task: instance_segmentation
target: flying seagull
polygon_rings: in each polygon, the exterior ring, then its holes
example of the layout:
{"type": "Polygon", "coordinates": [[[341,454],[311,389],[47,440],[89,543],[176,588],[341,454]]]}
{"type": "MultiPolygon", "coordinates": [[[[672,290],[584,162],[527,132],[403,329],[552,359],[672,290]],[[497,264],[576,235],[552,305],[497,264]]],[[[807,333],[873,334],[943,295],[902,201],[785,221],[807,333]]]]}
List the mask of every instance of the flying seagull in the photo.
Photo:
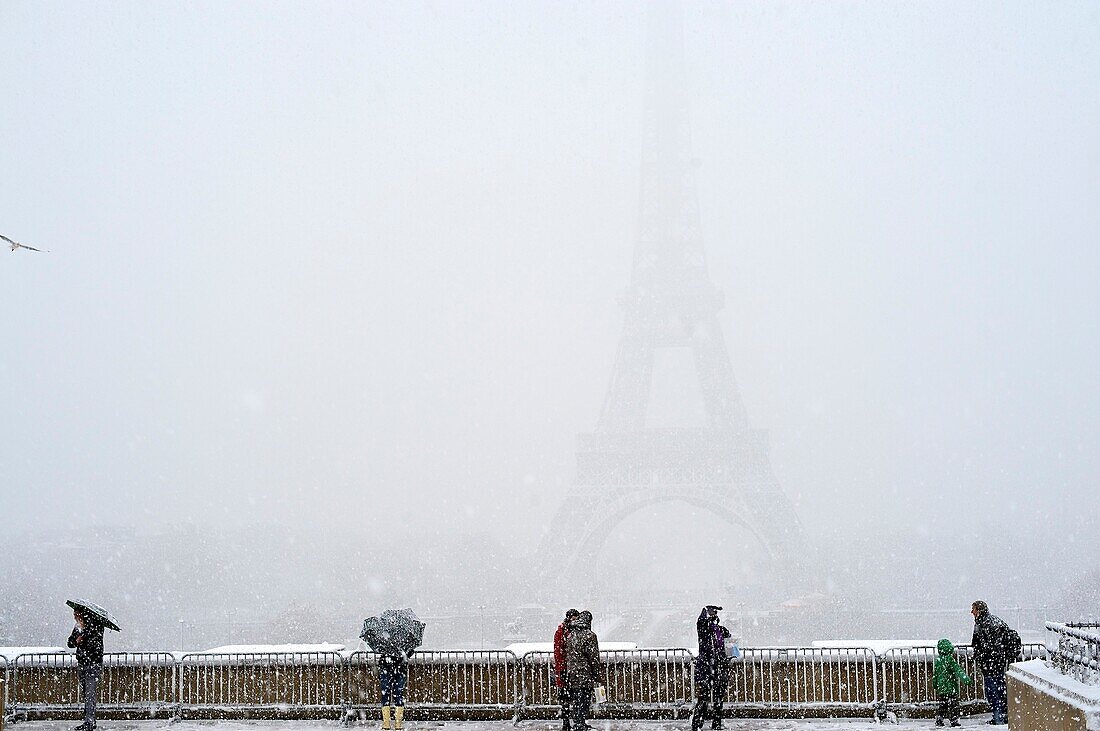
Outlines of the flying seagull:
{"type": "Polygon", "coordinates": [[[42,250],[17,242],[1,234],[0,233],[0,238],[9,243],[13,252],[20,248],[27,249],[32,251],[41,252],[42,250]]]}

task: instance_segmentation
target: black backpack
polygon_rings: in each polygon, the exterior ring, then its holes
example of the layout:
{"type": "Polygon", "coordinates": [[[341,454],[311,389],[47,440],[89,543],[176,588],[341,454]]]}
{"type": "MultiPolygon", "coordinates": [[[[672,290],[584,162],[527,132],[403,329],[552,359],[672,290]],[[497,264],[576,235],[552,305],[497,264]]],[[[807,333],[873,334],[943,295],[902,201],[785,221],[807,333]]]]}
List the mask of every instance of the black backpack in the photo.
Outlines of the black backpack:
{"type": "Polygon", "coordinates": [[[1022,641],[1018,632],[1014,629],[1006,625],[1003,639],[1005,654],[1008,661],[1010,663],[1022,660],[1022,641]]]}

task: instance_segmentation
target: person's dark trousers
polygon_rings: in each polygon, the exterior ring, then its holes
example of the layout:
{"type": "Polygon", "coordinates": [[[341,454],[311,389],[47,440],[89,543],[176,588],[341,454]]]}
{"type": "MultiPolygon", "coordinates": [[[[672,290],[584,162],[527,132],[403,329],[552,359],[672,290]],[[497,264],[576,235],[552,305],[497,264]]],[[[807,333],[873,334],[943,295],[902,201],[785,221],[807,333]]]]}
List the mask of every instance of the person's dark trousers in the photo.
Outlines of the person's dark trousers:
{"type": "Polygon", "coordinates": [[[561,708],[561,715],[563,722],[563,731],[570,731],[570,692],[568,688],[564,686],[557,687],[559,701],[561,708]]]}
{"type": "Polygon", "coordinates": [[[78,678],[84,701],[84,727],[89,730],[94,729],[96,725],[95,716],[97,701],[97,691],[99,680],[101,676],[102,666],[97,664],[78,666],[78,678]]]}
{"type": "Polygon", "coordinates": [[[953,725],[957,723],[960,717],[960,705],[958,696],[948,696],[940,695],[938,698],[938,704],[936,716],[936,721],[937,725],[942,725],[945,719],[949,720],[953,725]]]}
{"type": "Polygon", "coordinates": [[[718,680],[712,684],[711,693],[711,728],[717,731],[723,729],[723,721],[724,711],[723,706],[728,686],[728,678],[718,680]]]}
{"type": "Polygon", "coordinates": [[[710,715],[710,708],[713,692],[711,683],[702,683],[696,682],[696,702],[693,711],[691,721],[691,727],[693,731],[697,731],[702,728],[705,721],[710,715]]]}
{"type": "Polygon", "coordinates": [[[404,706],[404,695],[407,685],[408,678],[407,674],[393,670],[382,668],[379,673],[379,683],[382,706],[404,706]]]}
{"type": "Polygon", "coordinates": [[[587,715],[593,700],[594,689],[590,688],[584,688],[574,687],[568,689],[569,701],[569,706],[571,713],[572,731],[581,731],[587,724],[587,715]]]}
{"type": "Polygon", "coordinates": [[[987,701],[990,705],[993,713],[992,724],[1007,724],[1007,691],[1005,673],[991,675],[984,675],[984,686],[987,701]]]}

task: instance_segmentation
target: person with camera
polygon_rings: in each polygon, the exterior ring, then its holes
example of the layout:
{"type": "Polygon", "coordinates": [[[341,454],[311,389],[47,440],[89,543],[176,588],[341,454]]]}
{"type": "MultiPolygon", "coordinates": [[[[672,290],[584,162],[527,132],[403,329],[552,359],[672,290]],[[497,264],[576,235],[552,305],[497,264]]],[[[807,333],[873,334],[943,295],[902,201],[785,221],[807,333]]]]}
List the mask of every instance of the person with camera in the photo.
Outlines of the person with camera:
{"type": "Polygon", "coordinates": [[[707,718],[711,718],[711,729],[719,730],[723,729],[723,705],[728,687],[731,666],[729,657],[726,652],[726,641],[730,636],[729,630],[721,625],[718,614],[722,607],[715,605],[706,605],[697,619],[696,625],[699,648],[694,664],[694,677],[696,689],[696,701],[691,720],[691,731],[699,731],[707,718]]]}

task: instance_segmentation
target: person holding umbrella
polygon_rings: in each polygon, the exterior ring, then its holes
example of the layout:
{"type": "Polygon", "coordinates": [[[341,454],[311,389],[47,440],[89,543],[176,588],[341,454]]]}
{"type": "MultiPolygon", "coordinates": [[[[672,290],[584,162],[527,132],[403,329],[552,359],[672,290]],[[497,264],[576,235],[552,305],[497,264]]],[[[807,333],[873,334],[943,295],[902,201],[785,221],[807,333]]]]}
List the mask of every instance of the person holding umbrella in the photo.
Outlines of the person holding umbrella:
{"type": "Polygon", "coordinates": [[[66,603],[73,608],[75,626],[67,641],[68,647],[74,648],[78,667],[78,679],[84,702],[84,721],[73,731],[93,731],[96,727],[97,687],[102,674],[104,647],[104,629],[108,627],[118,631],[118,626],[105,609],[89,602],[70,600],[66,603]]]}
{"type": "Polygon", "coordinates": [[[399,731],[403,728],[404,696],[408,680],[408,660],[402,651],[391,654],[384,654],[379,657],[378,662],[379,683],[382,707],[382,729],[392,729],[399,731]],[[393,725],[391,727],[391,708],[393,725]]]}
{"type": "Polygon", "coordinates": [[[425,626],[411,609],[386,610],[380,616],[367,618],[364,622],[360,636],[374,652],[378,653],[378,669],[382,711],[382,729],[403,730],[404,695],[408,680],[408,659],[422,642],[425,626]]]}

